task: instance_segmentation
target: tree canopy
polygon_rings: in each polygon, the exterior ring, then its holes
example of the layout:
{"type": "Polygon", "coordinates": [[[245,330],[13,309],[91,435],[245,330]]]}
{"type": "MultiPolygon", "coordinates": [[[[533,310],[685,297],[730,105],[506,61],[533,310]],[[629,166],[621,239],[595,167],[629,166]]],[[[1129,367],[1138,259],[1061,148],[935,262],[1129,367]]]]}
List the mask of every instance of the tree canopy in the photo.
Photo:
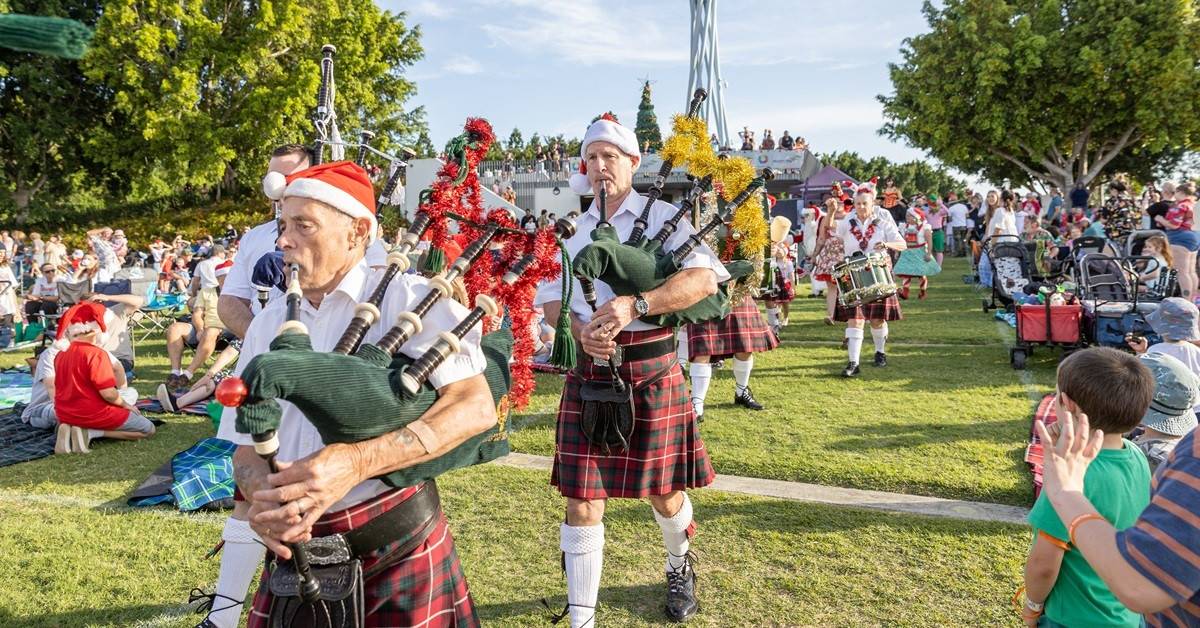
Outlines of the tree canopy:
{"type": "Polygon", "coordinates": [[[952,191],[961,192],[967,187],[965,182],[944,169],[919,160],[902,163],[895,163],[883,157],[875,157],[867,160],[854,152],[836,152],[816,155],[822,164],[834,166],[858,180],[866,180],[876,176],[880,178],[879,189],[882,193],[884,182],[889,176],[907,197],[919,193],[943,195],[952,191]]]}
{"type": "Polygon", "coordinates": [[[880,97],[887,122],[880,132],[924,150],[951,167],[994,180],[1058,185],[1065,191],[1077,183],[1087,185],[1105,171],[1128,171],[1142,177],[1155,170],[1170,169],[1186,151],[1200,145],[1200,68],[1200,25],[1194,0],[945,0],[940,10],[927,1],[923,9],[931,31],[905,41],[902,63],[890,66],[894,94],[880,97]]]}

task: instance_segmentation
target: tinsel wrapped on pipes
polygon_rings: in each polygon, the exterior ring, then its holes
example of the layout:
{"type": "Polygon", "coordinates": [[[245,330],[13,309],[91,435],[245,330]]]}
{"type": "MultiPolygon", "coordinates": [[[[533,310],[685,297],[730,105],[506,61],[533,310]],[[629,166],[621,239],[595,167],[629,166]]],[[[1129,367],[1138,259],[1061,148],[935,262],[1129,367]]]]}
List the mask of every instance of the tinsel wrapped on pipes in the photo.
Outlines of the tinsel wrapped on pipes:
{"type": "MultiPolygon", "coordinates": [[[[421,208],[431,216],[431,225],[427,233],[431,243],[431,251],[444,249],[451,237],[447,228],[448,214],[452,213],[466,218],[459,225],[458,245],[463,246],[481,236],[483,226],[489,222],[497,224],[503,229],[494,237],[490,250],[468,269],[463,278],[471,302],[481,293],[491,296],[504,306],[514,338],[511,367],[512,377],[510,399],[515,408],[526,407],[534,388],[532,365],[535,341],[533,301],[539,282],[557,278],[561,271],[553,227],[541,229],[531,235],[524,232],[511,214],[505,209],[485,209],[483,199],[483,189],[478,177],[478,165],[495,139],[490,123],[480,118],[470,118],[465,125],[466,141],[449,146],[447,152],[449,159],[440,171],[428,201],[421,208]],[[535,260],[512,286],[503,284],[499,279],[522,257],[531,252],[535,254],[535,260]]],[[[483,322],[485,334],[500,327],[499,317],[487,317],[483,322]]]]}

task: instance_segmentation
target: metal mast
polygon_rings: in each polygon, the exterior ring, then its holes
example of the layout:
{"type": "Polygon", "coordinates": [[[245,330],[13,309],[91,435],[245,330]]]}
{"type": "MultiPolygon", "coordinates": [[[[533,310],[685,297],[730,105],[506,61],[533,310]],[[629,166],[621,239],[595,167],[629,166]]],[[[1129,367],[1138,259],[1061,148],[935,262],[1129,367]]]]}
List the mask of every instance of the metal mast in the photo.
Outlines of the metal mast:
{"type": "Polygon", "coordinates": [[[709,95],[700,113],[708,121],[710,132],[715,131],[721,146],[731,146],[725,113],[724,95],[723,90],[726,85],[721,77],[717,28],[717,0],[690,0],[691,23],[690,68],[688,89],[685,100],[685,104],[690,101],[696,88],[701,87],[707,90],[709,95]]]}

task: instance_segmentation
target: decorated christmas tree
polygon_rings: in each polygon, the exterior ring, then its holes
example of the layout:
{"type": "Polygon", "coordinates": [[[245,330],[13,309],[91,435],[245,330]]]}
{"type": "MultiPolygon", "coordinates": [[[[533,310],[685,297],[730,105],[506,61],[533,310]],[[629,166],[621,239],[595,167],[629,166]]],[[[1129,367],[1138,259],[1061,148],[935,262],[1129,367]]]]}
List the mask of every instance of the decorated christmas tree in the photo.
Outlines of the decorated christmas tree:
{"type": "Polygon", "coordinates": [[[649,152],[658,152],[662,146],[662,138],[660,130],[651,100],[650,80],[645,80],[643,84],[643,91],[638,109],[635,132],[640,146],[644,152],[647,142],[649,142],[649,152]]]}

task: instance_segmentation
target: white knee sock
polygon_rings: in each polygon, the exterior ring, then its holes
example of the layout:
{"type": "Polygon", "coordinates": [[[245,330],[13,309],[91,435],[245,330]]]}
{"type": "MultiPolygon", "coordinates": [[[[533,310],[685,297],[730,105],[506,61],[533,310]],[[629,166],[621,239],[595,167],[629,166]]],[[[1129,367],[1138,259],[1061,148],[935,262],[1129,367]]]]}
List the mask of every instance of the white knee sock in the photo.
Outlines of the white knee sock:
{"type": "Polygon", "coordinates": [[[598,597],[602,568],[604,540],[604,523],[593,526],[570,526],[564,523],[560,528],[560,548],[564,553],[564,559],[568,591],[570,628],[595,628],[595,609],[598,597]]]}
{"type": "Polygon", "coordinates": [[[766,311],[767,321],[769,325],[773,327],[779,324],[779,309],[773,306],[771,307],[767,307],[765,311],[766,311]]]}
{"type": "Polygon", "coordinates": [[[847,339],[848,357],[850,362],[858,363],[859,361],[864,335],[861,328],[848,327],[845,332],[845,336],[847,339]]]}
{"type": "Polygon", "coordinates": [[[693,362],[690,366],[691,387],[692,387],[691,397],[697,414],[703,414],[704,399],[705,400],[711,380],[712,368],[710,363],[705,363],[693,362]]]}
{"type": "Polygon", "coordinates": [[[687,494],[683,492],[683,501],[677,513],[669,518],[664,516],[652,507],[655,518],[663,532],[664,545],[668,554],[667,556],[666,571],[679,570],[685,563],[684,557],[689,550],[690,542],[686,532],[693,520],[693,509],[687,494]]]}
{"type": "Polygon", "coordinates": [[[735,381],[735,392],[740,392],[748,387],[749,380],[754,362],[754,358],[752,354],[745,362],[734,357],[732,369],[735,381]]]}
{"type": "Polygon", "coordinates": [[[885,348],[888,330],[886,321],[881,327],[877,328],[872,327],[871,331],[875,347],[875,351],[881,353],[885,352],[885,348]]]}
{"type": "Polygon", "coordinates": [[[258,537],[247,521],[229,517],[226,522],[222,536],[224,543],[221,554],[221,562],[219,576],[215,592],[218,596],[213,601],[209,619],[220,628],[234,628],[238,625],[244,601],[248,595],[248,588],[255,576],[261,572],[261,567],[265,554],[265,547],[258,541],[258,537]]]}

